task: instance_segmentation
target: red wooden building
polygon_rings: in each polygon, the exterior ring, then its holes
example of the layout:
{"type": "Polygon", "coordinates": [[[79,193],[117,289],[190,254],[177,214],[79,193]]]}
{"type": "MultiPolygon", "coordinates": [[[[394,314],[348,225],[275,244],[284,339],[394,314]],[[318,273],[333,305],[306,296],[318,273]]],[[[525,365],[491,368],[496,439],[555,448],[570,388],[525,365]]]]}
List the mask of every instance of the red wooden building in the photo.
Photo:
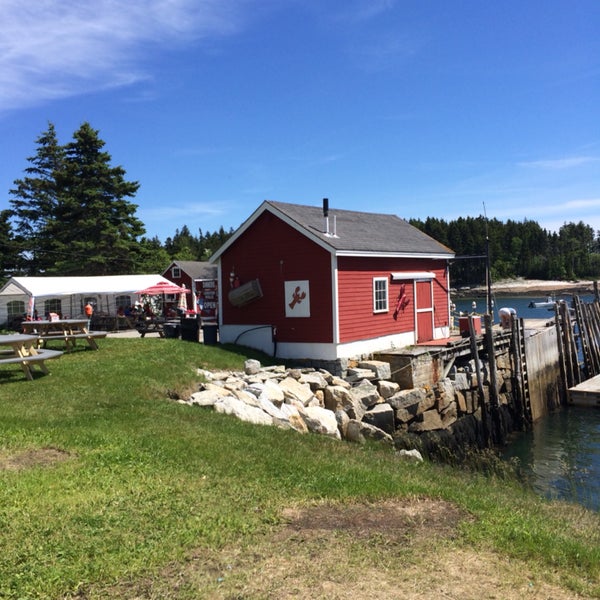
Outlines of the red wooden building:
{"type": "Polygon", "coordinates": [[[323,207],[307,206],[268,201],[263,202],[211,259],[218,267],[220,301],[219,328],[221,342],[234,342],[285,358],[328,360],[353,357],[449,336],[450,312],[448,261],[455,255],[452,251],[397,216],[332,209],[324,199],[323,207]]]}
{"type": "MultiPolygon", "coordinates": [[[[217,276],[217,271],[216,267],[208,262],[192,261],[181,261],[177,260],[172,262],[169,266],[161,275],[179,286],[184,286],[192,292],[186,295],[187,308],[194,311],[202,307],[206,316],[215,317],[218,313],[216,298],[213,299],[213,292],[216,288],[215,283],[217,276]],[[207,289],[214,290],[208,293],[207,289]]],[[[170,299],[171,304],[177,305],[178,297],[174,296],[170,299]]]]}

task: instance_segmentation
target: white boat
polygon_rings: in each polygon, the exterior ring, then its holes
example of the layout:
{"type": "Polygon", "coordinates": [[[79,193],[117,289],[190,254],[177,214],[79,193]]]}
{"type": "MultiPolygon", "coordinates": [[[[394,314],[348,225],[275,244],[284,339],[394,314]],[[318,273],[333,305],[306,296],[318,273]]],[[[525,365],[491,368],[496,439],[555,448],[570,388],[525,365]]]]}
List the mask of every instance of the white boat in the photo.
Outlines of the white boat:
{"type": "Polygon", "coordinates": [[[547,297],[546,301],[531,301],[528,306],[530,308],[542,308],[553,309],[556,302],[555,297],[547,297]]]}

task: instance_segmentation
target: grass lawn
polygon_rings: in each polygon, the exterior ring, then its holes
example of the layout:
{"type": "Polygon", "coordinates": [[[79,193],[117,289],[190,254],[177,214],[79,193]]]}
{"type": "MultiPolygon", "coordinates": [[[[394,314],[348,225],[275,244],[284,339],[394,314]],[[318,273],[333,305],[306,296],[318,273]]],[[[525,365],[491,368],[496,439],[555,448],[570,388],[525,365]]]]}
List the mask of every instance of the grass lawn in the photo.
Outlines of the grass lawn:
{"type": "Polygon", "coordinates": [[[172,401],[197,386],[196,368],[241,369],[247,355],[233,349],[158,338],[100,339],[100,351],[79,350],[47,363],[51,374],[27,382],[18,367],[0,367],[0,598],[413,598],[550,597],[557,598],[600,597],[600,515],[575,506],[541,500],[515,483],[440,465],[401,463],[391,449],[374,445],[357,446],[323,437],[245,424],[227,416],[172,401]]]}

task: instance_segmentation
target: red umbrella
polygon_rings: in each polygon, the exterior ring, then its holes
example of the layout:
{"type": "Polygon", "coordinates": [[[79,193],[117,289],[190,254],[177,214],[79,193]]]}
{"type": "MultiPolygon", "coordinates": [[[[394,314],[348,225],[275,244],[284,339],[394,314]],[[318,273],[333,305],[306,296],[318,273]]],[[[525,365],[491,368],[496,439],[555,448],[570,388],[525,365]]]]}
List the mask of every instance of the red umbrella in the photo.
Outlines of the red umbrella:
{"type": "Polygon", "coordinates": [[[171,294],[190,293],[190,290],[185,287],[181,287],[173,283],[164,281],[156,284],[145,289],[136,292],[137,294],[144,295],[156,295],[171,294]]]}

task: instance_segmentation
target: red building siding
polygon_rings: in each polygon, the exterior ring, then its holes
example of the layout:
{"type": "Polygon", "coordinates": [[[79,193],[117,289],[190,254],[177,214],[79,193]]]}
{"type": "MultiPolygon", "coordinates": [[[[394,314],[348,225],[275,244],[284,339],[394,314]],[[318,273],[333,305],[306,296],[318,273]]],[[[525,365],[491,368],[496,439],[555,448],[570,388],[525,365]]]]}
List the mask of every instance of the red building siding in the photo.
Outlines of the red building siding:
{"type": "MultiPolygon", "coordinates": [[[[163,276],[177,285],[181,286],[185,285],[186,288],[192,290],[194,285],[192,278],[187,273],[180,269],[180,277],[173,277],[173,267],[178,267],[173,262],[163,273],[163,276]]],[[[188,310],[194,310],[192,294],[186,294],[186,301],[188,310]]],[[[175,308],[178,298],[168,303],[175,308]]]]}
{"type": "Polygon", "coordinates": [[[449,305],[449,292],[448,287],[447,272],[445,266],[435,270],[436,274],[436,278],[432,281],[433,289],[434,317],[434,328],[437,328],[449,326],[450,322],[449,305]]]}
{"type": "Polygon", "coordinates": [[[340,342],[344,343],[393,334],[415,331],[414,310],[415,312],[414,280],[390,281],[390,273],[395,272],[420,271],[430,271],[434,273],[437,281],[433,281],[434,293],[434,326],[438,327],[448,323],[448,304],[447,297],[443,290],[447,288],[445,261],[421,259],[365,258],[339,257],[338,264],[339,317],[340,342]],[[388,279],[388,312],[373,313],[373,280],[376,276],[388,279]],[[402,288],[410,303],[394,319],[393,316],[402,288]]]}
{"type": "Polygon", "coordinates": [[[221,256],[223,301],[221,309],[223,325],[259,325],[269,324],[277,327],[277,340],[283,342],[329,343],[333,342],[333,330],[331,277],[331,259],[329,253],[266,210],[221,256]],[[285,308],[284,281],[308,280],[310,288],[310,318],[285,317],[285,308]],[[226,297],[230,290],[229,275],[233,271],[242,284],[258,278],[264,296],[242,307],[234,307],[226,297]]]}

